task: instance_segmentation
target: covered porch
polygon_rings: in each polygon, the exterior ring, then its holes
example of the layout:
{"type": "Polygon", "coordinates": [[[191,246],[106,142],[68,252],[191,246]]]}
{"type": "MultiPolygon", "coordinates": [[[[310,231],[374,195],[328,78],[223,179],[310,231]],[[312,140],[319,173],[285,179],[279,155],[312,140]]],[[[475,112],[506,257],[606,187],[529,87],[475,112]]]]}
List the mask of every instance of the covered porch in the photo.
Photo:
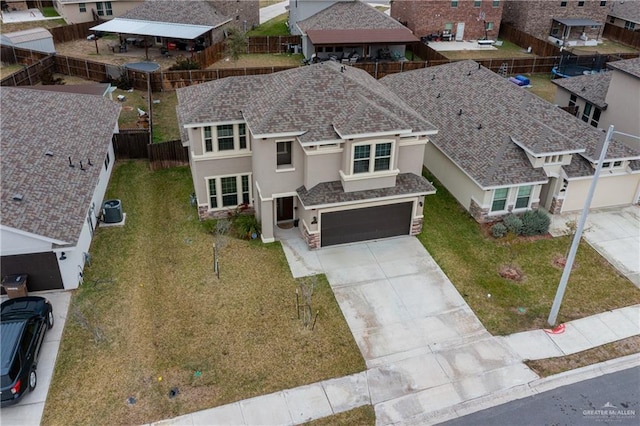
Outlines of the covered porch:
{"type": "Polygon", "coordinates": [[[553,18],[550,33],[548,40],[559,46],[571,47],[574,46],[595,46],[598,44],[603,26],[604,25],[590,19],[566,18],[553,18]]]}

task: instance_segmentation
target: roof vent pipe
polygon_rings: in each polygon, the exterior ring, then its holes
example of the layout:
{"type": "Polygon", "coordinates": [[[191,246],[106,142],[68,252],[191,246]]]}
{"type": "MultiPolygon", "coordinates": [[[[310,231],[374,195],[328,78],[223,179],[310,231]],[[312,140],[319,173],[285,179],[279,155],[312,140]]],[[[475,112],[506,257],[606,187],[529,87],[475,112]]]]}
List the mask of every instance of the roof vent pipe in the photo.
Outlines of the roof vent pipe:
{"type": "Polygon", "coordinates": [[[72,162],[71,159],[70,155],[68,158],[69,162],[69,167],[75,167],[72,162]]]}

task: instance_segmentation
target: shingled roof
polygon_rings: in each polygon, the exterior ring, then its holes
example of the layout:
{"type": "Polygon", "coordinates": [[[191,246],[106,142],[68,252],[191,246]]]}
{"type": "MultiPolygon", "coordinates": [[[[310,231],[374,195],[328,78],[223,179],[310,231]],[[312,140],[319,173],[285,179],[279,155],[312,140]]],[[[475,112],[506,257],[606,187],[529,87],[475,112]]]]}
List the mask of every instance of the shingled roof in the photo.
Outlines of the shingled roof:
{"type": "MultiPolygon", "coordinates": [[[[607,67],[624,72],[636,78],[640,79],[640,58],[634,58],[632,59],[622,60],[610,62],[607,63],[607,67]]],[[[638,4],[638,9],[640,9],[640,4],[638,4]]]]}
{"type": "Polygon", "coordinates": [[[602,109],[607,107],[605,100],[611,79],[611,73],[606,72],[592,75],[587,75],[551,80],[551,82],[577,96],[602,109]]]}
{"type": "Polygon", "coordinates": [[[410,30],[391,17],[379,11],[373,7],[358,0],[353,1],[339,1],[308,18],[297,23],[298,27],[309,36],[312,43],[317,44],[373,43],[407,43],[419,41],[410,30]]]}
{"type": "Polygon", "coordinates": [[[622,0],[618,1],[614,1],[611,6],[609,13],[609,16],[613,16],[618,18],[640,24],[640,8],[636,0],[622,0]]]}
{"type": "Polygon", "coordinates": [[[217,27],[229,20],[229,18],[217,10],[214,2],[195,0],[147,0],[123,14],[120,18],[125,19],[159,22],[186,24],[217,27]]]}
{"type": "Polygon", "coordinates": [[[113,133],[116,128],[120,109],[119,105],[100,96],[52,92],[8,87],[3,87],[0,96],[2,119],[0,124],[2,157],[1,161],[0,206],[1,225],[47,238],[61,245],[75,245],[86,219],[89,207],[113,133]],[[22,201],[17,201],[12,198],[18,194],[22,195],[22,201]],[[69,167],[69,156],[76,167],[69,167]],[[81,171],[80,160],[85,169],[81,171]]]}
{"type": "MultiPolygon", "coordinates": [[[[180,126],[238,120],[244,118],[254,136],[267,137],[271,134],[297,134],[302,143],[334,140],[351,135],[405,131],[435,133],[436,128],[408,105],[398,96],[363,70],[330,61],[266,75],[247,77],[231,77],[178,90],[179,105],[178,110],[180,126]]],[[[183,142],[187,137],[183,132],[183,142]]]]}

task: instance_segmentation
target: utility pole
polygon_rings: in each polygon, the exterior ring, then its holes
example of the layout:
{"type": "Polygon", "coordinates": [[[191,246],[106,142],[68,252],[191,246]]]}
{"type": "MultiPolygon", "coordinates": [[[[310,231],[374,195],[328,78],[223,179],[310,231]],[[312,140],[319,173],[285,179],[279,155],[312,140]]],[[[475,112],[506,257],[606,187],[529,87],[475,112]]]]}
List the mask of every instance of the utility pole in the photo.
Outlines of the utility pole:
{"type": "Polygon", "coordinates": [[[612,125],[608,128],[596,168],[585,202],[576,230],[563,272],[548,319],[548,323],[551,327],[555,325],[557,317],[567,284],[573,265],[578,247],[582,236],[588,213],[596,187],[597,183],[611,138],[614,132],[614,126],[612,125]]]}

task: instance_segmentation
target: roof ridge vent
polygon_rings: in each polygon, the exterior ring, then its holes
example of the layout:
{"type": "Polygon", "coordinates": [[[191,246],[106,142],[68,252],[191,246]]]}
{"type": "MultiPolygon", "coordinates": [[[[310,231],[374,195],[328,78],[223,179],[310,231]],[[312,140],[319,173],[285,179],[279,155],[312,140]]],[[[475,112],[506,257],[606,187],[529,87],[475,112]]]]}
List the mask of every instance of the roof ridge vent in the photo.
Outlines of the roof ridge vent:
{"type": "Polygon", "coordinates": [[[18,202],[22,201],[24,197],[23,194],[17,193],[15,193],[12,197],[13,200],[18,202]]]}

